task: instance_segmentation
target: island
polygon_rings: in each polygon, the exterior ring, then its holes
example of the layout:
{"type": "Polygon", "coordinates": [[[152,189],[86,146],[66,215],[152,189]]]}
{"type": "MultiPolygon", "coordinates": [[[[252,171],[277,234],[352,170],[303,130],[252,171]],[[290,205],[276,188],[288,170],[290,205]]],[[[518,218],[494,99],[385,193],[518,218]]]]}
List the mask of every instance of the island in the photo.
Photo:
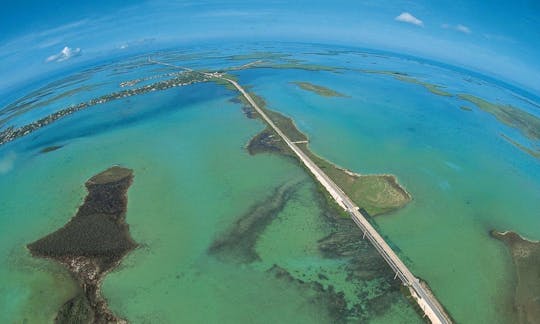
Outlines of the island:
{"type": "MultiPolygon", "coordinates": [[[[411,195],[399,183],[394,175],[383,174],[361,175],[336,165],[312,152],[309,147],[309,138],[297,128],[292,119],[268,108],[264,99],[254,93],[248,93],[258,105],[287,136],[314,162],[360,207],[371,216],[387,213],[402,208],[412,200],[411,195]]],[[[290,149],[269,126],[253,137],[247,146],[249,153],[254,154],[265,152],[272,152],[287,156],[300,165],[295,156],[290,149]]],[[[330,204],[346,218],[350,217],[342,208],[338,207],[335,201],[321,185],[316,182],[321,192],[327,199],[330,204]]],[[[239,94],[238,99],[246,105],[243,111],[247,111],[252,118],[258,118],[258,114],[250,108],[244,97],[239,94]]]]}
{"type": "Polygon", "coordinates": [[[432,93],[440,96],[449,97],[454,96],[450,93],[441,89],[445,88],[442,86],[419,80],[415,78],[410,76],[406,73],[390,71],[363,70],[360,70],[361,72],[366,73],[375,74],[388,75],[393,77],[397,80],[404,82],[415,84],[422,86],[432,93]]]}
{"type": "Polygon", "coordinates": [[[54,260],[67,268],[80,287],[79,293],[63,305],[58,312],[54,323],[125,323],[126,321],[116,316],[108,307],[107,302],[101,294],[101,284],[107,273],[115,268],[127,254],[138,246],[129,233],[129,226],[126,221],[127,198],[126,193],[133,180],[133,174],[132,170],[118,166],[114,166],[90,178],[85,184],[88,194],[75,215],[65,226],[27,246],[32,256],[54,260]]]}
{"type": "Polygon", "coordinates": [[[65,146],[63,145],[51,145],[53,146],[48,146],[43,148],[38,152],[42,154],[52,152],[60,149],[65,146]]]}
{"type": "Polygon", "coordinates": [[[514,106],[506,104],[493,103],[473,95],[467,94],[459,94],[458,97],[475,105],[480,109],[494,116],[497,120],[506,125],[520,131],[523,135],[532,140],[540,141],[540,118],[514,106]]]}
{"type": "Polygon", "coordinates": [[[321,96],[328,97],[349,97],[329,88],[322,86],[313,84],[313,83],[302,81],[295,81],[290,83],[293,84],[304,90],[312,92],[321,96]]]}
{"type": "Polygon", "coordinates": [[[491,236],[504,242],[510,251],[514,266],[517,279],[514,300],[515,310],[516,308],[519,323],[537,323],[540,318],[540,242],[527,240],[516,233],[507,231],[505,232],[500,232],[493,230],[491,236]]]}
{"type": "Polygon", "coordinates": [[[524,145],[514,140],[508,136],[502,133],[499,135],[506,141],[515,147],[524,152],[535,158],[540,159],[540,150],[535,150],[524,145]]]}
{"type": "Polygon", "coordinates": [[[16,128],[13,126],[6,127],[4,130],[0,131],[0,145],[4,144],[31,133],[64,117],[72,114],[78,111],[94,106],[116,100],[155,91],[170,89],[170,88],[184,86],[200,82],[208,81],[208,77],[201,73],[186,71],[170,79],[157,82],[137,88],[128,89],[115,92],[92,99],[86,102],[81,102],[59,110],[40,119],[25,125],[16,128]]]}

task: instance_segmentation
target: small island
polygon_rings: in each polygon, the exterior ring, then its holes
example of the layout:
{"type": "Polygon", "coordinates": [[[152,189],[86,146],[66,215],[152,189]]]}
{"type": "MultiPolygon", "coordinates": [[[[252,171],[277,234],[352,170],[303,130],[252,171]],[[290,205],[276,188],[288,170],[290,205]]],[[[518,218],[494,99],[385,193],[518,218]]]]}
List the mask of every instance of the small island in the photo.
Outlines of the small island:
{"type": "MultiPolygon", "coordinates": [[[[532,141],[540,141],[540,118],[526,111],[510,105],[490,102],[475,96],[468,94],[459,94],[458,97],[473,104],[481,110],[494,116],[498,121],[507,126],[518,130],[523,136],[532,141]]],[[[501,134],[501,137],[514,146],[524,152],[535,158],[540,158],[540,149],[529,148],[512,139],[508,135],[501,134]]]]}
{"type": "Polygon", "coordinates": [[[45,147],[40,150],[39,153],[43,153],[41,154],[52,152],[62,148],[65,145],[53,145],[51,146],[45,147]]]}
{"type": "Polygon", "coordinates": [[[0,130],[0,146],[16,139],[27,135],[58,120],[81,110],[83,110],[112,101],[128,97],[145,94],[150,92],[166,90],[171,88],[185,86],[201,82],[207,82],[210,78],[201,73],[193,72],[183,72],[170,79],[156,82],[151,84],[142,86],[138,88],[125,89],[97,97],[85,102],[81,102],[77,104],[73,104],[32,122],[18,127],[12,125],[0,130]]]}
{"type": "MultiPolygon", "coordinates": [[[[374,216],[391,212],[402,208],[412,200],[412,196],[399,183],[395,175],[379,174],[361,175],[341,167],[313,153],[309,147],[309,138],[299,130],[292,119],[268,108],[264,99],[250,91],[250,95],[257,104],[288,137],[320,168],[361,208],[370,215],[374,216]]],[[[289,148],[271,128],[267,127],[252,138],[247,146],[248,152],[253,155],[266,152],[280,154],[288,157],[299,163],[296,157],[289,148]]],[[[326,198],[329,204],[345,218],[350,218],[321,185],[317,184],[320,191],[326,198]]],[[[258,118],[259,114],[249,109],[249,118],[258,118]]],[[[246,105],[249,105],[241,95],[237,98],[246,105]]]]}
{"type": "Polygon", "coordinates": [[[125,222],[127,202],[126,193],[133,180],[133,173],[131,169],[114,166],[88,179],[86,183],[88,194],[76,214],[65,226],[27,246],[32,256],[54,260],[67,268],[80,286],[80,292],[74,297],[65,303],[58,312],[55,323],[125,323],[126,321],[116,316],[109,309],[106,301],[101,294],[101,283],[108,272],[117,267],[123,257],[138,246],[129,233],[129,225],[125,222]]]}
{"type": "Polygon", "coordinates": [[[540,242],[528,240],[513,232],[500,232],[493,230],[491,236],[502,241],[506,244],[510,251],[514,265],[517,279],[515,292],[514,301],[519,323],[536,323],[540,317],[540,242]]]}
{"type": "Polygon", "coordinates": [[[304,82],[296,81],[290,83],[296,85],[300,88],[304,90],[312,92],[324,97],[347,97],[347,96],[329,88],[311,83],[309,82],[304,82]]]}
{"type": "Polygon", "coordinates": [[[485,100],[473,95],[467,94],[459,94],[458,98],[471,103],[478,107],[480,109],[494,116],[500,122],[510,127],[517,129],[526,137],[531,140],[540,140],[540,118],[514,106],[506,104],[493,103],[485,100]]]}
{"type": "Polygon", "coordinates": [[[506,141],[515,147],[527,154],[535,158],[540,159],[540,150],[535,150],[524,145],[514,140],[508,136],[502,133],[499,135],[506,141]]]}
{"type": "Polygon", "coordinates": [[[428,82],[422,81],[410,76],[406,73],[390,71],[363,70],[360,72],[374,74],[388,75],[393,77],[397,80],[408,83],[415,84],[422,86],[432,93],[439,96],[448,97],[452,97],[453,95],[446,91],[442,90],[444,86],[433,84],[428,82]]]}

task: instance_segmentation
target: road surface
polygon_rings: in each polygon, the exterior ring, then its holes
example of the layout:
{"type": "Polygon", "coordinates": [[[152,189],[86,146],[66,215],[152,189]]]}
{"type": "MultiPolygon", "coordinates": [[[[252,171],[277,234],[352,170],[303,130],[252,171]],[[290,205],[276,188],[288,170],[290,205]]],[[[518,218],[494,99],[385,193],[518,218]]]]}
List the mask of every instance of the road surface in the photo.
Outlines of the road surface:
{"type": "MultiPolygon", "coordinates": [[[[443,324],[451,323],[451,320],[434,296],[412,273],[359,210],[359,208],[317,165],[293,142],[283,133],[257,104],[252,98],[236,81],[229,79],[218,73],[214,73],[198,72],[210,77],[218,78],[228,82],[234,86],[258,113],[261,117],[282,139],[317,180],[328,192],[333,198],[351,217],[364,234],[364,238],[368,238],[373,245],[393,270],[403,283],[409,289],[411,294],[422,310],[432,323],[443,324]]],[[[195,70],[167,63],[163,63],[149,59],[148,62],[170,66],[183,69],[192,72],[195,70]]]]}
{"type": "Polygon", "coordinates": [[[448,316],[434,297],[420,282],[412,273],[364,216],[359,209],[349,197],[293,142],[281,131],[248,94],[236,81],[222,77],[220,77],[233,85],[244,97],[258,113],[269,126],[275,131],[310,171],[314,176],[325,188],[338,204],[347,211],[358,226],[386,261],[402,281],[404,285],[408,287],[422,310],[432,323],[451,323],[448,316]]]}

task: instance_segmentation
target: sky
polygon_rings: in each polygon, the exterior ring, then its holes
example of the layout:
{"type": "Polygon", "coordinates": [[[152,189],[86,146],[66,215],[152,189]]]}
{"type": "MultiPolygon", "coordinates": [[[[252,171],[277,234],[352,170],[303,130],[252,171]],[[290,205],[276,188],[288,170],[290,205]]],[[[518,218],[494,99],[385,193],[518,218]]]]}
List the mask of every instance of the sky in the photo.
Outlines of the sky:
{"type": "Polygon", "coordinates": [[[335,0],[331,1],[311,0],[221,1],[211,0],[189,1],[118,1],[112,0],[74,1],[42,1],[21,0],[4,2],[0,16],[0,93],[77,64],[146,48],[179,46],[186,47],[200,43],[231,41],[238,42],[271,41],[319,43],[354,46],[417,56],[473,70],[500,79],[540,96],[540,1],[464,0],[391,0],[387,1],[365,0],[335,0]]]}

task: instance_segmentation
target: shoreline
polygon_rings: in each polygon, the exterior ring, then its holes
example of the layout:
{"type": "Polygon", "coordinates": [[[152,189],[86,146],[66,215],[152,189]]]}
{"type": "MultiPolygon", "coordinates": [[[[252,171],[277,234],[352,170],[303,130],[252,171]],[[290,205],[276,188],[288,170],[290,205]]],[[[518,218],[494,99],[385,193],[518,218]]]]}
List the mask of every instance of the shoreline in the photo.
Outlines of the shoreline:
{"type": "Polygon", "coordinates": [[[127,200],[127,191],[133,180],[133,170],[114,166],[93,176],[85,182],[88,193],[74,216],[61,228],[25,246],[33,257],[52,260],[63,266],[69,271],[71,276],[78,284],[80,291],[64,303],[59,309],[55,319],[55,323],[91,322],[102,323],[127,323],[127,321],[117,316],[109,309],[107,301],[101,292],[101,286],[106,275],[119,266],[124,257],[140,245],[130,236],[129,226],[126,222],[127,200]]]}
{"type": "MultiPolygon", "coordinates": [[[[380,253],[380,255],[392,269],[409,290],[414,299],[423,310],[425,315],[434,323],[452,323],[451,318],[443,308],[437,306],[439,302],[432,302],[433,296],[428,293],[397,255],[362,213],[367,207],[357,200],[359,195],[364,196],[370,193],[359,191],[346,193],[351,188],[349,182],[339,177],[344,174],[350,178],[352,178],[332,164],[320,165],[322,160],[317,158],[309,149],[307,145],[302,149],[301,145],[296,146],[290,133],[305,135],[293,126],[291,130],[292,119],[267,108],[263,99],[255,94],[246,91],[235,81],[231,80],[221,74],[219,78],[232,84],[240,93],[243,102],[252,106],[257,112],[259,117],[267,126],[263,132],[273,131],[281,140],[275,143],[282,146],[281,151],[291,152],[303,166],[319,184],[319,188],[323,186],[327,193],[326,197],[331,196],[335,203],[341,207],[345,213],[349,215],[372,244],[380,253]],[[334,170],[338,170],[338,174],[334,174],[334,170]],[[261,103],[261,108],[257,102],[261,103]]],[[[385,192],[382,196],[390,196],[385,192]]],[[[375,190],[380,189],[375,186],[375,190]]]]}
{"type": "Polygon", "coordinates": [[[540,241],[535,241],[525,238],[516,232],[510,231],[505,231],[501,232],[494,230],[490,230],[490,236],[495,239],[501,241],[509,252],[515,272],[515,279],[516,279],[513,296],[512,296],[517,322],[522,323],[535,323],[540,317],[540,283],[537,276],[540,272],[540,241]]]}
{"type": "Polygon", "coordinates": [[[525,237],[520,234],[516,231],[510,230],[503,231],[491,230],[490,233],[491,236],[497,238],[496,235],[500,236],[515,235],[519,237],[520,239],[529,243],[536,244],[540,244],[540,240],[533,240],[525,237]]]}
{"type": "Polygon", "coordinates": [[[169,80],[161,81],[148,85],[137,88],[122,90],[97,97],[85,102],[82,102],[68,106],[39,119],[19,127],[9,126],[0,131],[0,147],[3,145],[25,136],[33,132],[67,116],[82,110],[88,109],[94,106],[110,102],[115,100],[143,94],[155,91],[159,91],[177,87],[190,85],[196,83],[210,81],[205,78],[197,78],[198,74],[185,72],[187,75],[182,74],[169,80]]]}
{"type": "MultiPolygon", "coordinates": [[[[268,109],[265,99],[248,90],[249,95],[255,100],[263,111],[268,114],[270,119],[283,130],[292,141],[305,141],[306,143],[298,144],[298,148],[311,158],[320,168],[326,170],[330,178],[334,181],[362,208],[372,216],[389,213],[404,207],[414,198],[399,182],[397,176],[390,174],[359,174],[338,165],[314,153],[309,147],[309,137],[299,129],[292,118],[274,110],[268,109]],[[376,201],[380,196],[384,197],[382,201],[376,201]]],[[[280,153],[292,157],[296,160],[296,156],[292,152],[281,140],[277,134],[264,123],[266,127],[251,138],[247,145],[250,154],[268,151],[272,153],[280,153]],[[257,146],[254,150],[252,146],[257,146]]],[[[256,111],[250,109],[248,118],[262,119],[256,111]]],[[[250,104],[239,93],[236,98],[245,106],[250,104]]],[[[325,195],[331,204],[337,203],[325,195]]]]}

